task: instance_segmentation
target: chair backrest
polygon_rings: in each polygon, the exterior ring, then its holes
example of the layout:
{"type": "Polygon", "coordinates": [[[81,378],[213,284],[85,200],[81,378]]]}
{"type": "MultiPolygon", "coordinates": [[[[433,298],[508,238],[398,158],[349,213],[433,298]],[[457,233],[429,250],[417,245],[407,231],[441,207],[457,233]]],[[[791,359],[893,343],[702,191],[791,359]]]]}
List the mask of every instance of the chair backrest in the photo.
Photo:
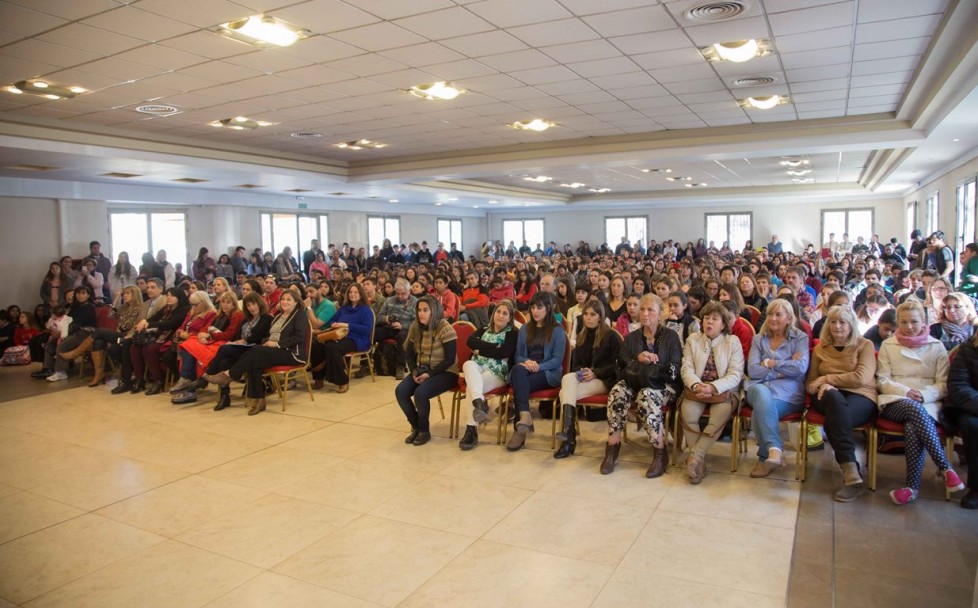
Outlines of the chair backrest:
{"type": "Polygon", "coordinates": [[[760,329],[761,314],[759,309],[751,305],[745,305],[745,309],[749,314],[751,318],[750,322],[755,332],[760,329]]]}
{"type": "Polygon", "coordinates": [[[469,337],[475,333],[476,328],[473,324],[466,321],[458,321],[451,324],[457,335],[456,344],[457,364],[460,371],[462,365],[471,358],[472,352],[467,343],[469,337]]]}
{"type": "Polygon", "coordinates": [[[375,336],[376,321],[376,317],[373,309],[368,306],[371,321],[370,324],[371,329],[370,334],[370,339],[368,345],[373,345],[375,336]]]}
{"type": "Polygon", "coordinates": [[[96,308],[96,325],[98,328],[109,329],[114,331],[117,329],[119,321],[117,317],[115,318],[109,316],[111,309],[109,306],[100,306],[96,308]]]}
{"type": "Polygon", "coordinates": [[[514,311],[514,319],[521,324],[526,324],[527,320],[526,314],[519,310],[514,311]]]}
{"type": "Polygon", "coordinates": [[[314,340],[314,333],[312,325],[307,316],[305,316],[306,321],[308,325],[306,350],[307,352],[306,363],[309,364],[311,360],[311,354],[312,344],[314,340]]]}
{"type": "Polygon", "coordinates": [[[571,358],[571,352],[569,336],[566,340],[564,354],[562,364],[562,376],[567,374],[569,370],[571,358]]]}

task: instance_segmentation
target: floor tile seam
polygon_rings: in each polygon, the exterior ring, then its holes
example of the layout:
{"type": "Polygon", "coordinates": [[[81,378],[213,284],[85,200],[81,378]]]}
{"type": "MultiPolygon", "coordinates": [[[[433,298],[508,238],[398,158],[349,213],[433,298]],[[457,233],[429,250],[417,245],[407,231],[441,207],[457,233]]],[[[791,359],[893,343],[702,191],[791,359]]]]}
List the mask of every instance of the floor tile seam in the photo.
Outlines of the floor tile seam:
{"type": "MultiPolygon", "coordinates": [[[[541,488],[536,490],[531,490],[535,495],[540,494],[556,498],[575,498],[586,501],[608,506],[627,506],[637,508],[642,508],[642,505],[638,505],[607,499],[585,497],[573,494],[564,494],[550,490],[546,490],[541,488]]],[[[664,496],[651,508],[649,518],[657,510],[665,496],[664,496]]],[[[671,489],[671,485],[667,489],[671,489]]]]}
{"type": "MultiPolygon", "coordinates": [[[[961,590],[974,591],[974,581],[970,584],[959,586],[945,584],[928,580],[920,580],[905,578],[909,585],[893,585],[884,583],[877,581],[876,584],[893,589],[900,589],[907,586],[911,586],[915,583],[925,583],[930,586],[938,587],[951,590],[961,590]]],[[[866,572],[841,566],[836,566],[836,570],[855,573],[864,573],[866,572]]]]}
{"type": "MultiPolygon", "coordinates": [[[[41,527],[31,531],[9,539],[0,543],[0,548],[4,545],[8,544],[54,527],[82,517],[86,515],[100,515],[92,511],[87,511],[72,516],[57,522],[47,525],[41,527]]],[[[77,509],[79,508],[64,503],[59,503],[77,509]]],[[[38,494],[34,494],[43,498],[48,498],[38,494]]]]}
{"type": "MultiPolygon", "coordinates": [[[[667,500],[664,496],[663,499],[657,507],[656,512],[663,511],[661,512],[688,516],[692,516],[698,518],[708,518],[722,522],[734,522],[748,526],[752,526],[764,529],[769,529],[781,531],[791,531],[796,532],[797,524],[797,517],[794,525],[790,526],[782,526],[772,525],[757,521],[749,521],[726,516],[714,513],[706,514],[700,514],[687,511],[664,507],[661,505],[667,500]]],[[[793,535],[792,546],[794,543],[794,533],[793,535]]]]}
{"type": "MultiPolygon", "coordinates": [[[[727,591],[731,589],[736,591],[755,594],[779,599],[787,601],[788,587],[787,583],[782,594],[765,593],[765,592],[743,586],[739,577],[721,588],[727,591]]],[[[706,581],[701,578],[699,579],[674,573],[666,573],[654,568],[647,572],[638,571],[628,568],[621,568],[630,572],[636,572],[640,575],[644,575],[653,574],[657,576],[665,576],[682,581],[713,586],[711,582],[706,581]]]]}
{"type": "MultiPolygon", "coordinates": [[[[727,591],[729,588],[725,586],[718,586],[711,582],[707,582],[679,577],[671,574],[667,574],[656,572],[656,576],[670,579],[681,582],[691,582],[720,591],[727,591]]],[[[780,599],[787,599],[787,589],[785,595],[781,595],[765,593],[761,591],[737,589],[737,591],[766,597],[770,597],[780,599]]],[[[649,573],[623,566],[616,567],[617,570],[634,573],[638,578],[649,573]]]]}

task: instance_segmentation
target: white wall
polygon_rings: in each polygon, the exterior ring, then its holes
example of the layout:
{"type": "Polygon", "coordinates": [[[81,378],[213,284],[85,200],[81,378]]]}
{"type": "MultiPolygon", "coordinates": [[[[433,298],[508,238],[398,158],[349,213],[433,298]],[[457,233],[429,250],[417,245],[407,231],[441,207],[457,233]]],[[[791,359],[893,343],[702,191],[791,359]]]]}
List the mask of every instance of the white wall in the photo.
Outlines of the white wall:
{"type": "MultiPolygon", "coordinates": [[[[604,217],[646,215],[649,219],[649,237],[661,242],[666,239],[694,242],[705,235],[705,214],[751,212],[754,244],[758,246],[766,244],[772,234],[777,234],[788,249],[800,252],[808,242],[818,245],[821,229],[821,210],[826,209],[855,208],[874,208],[875,232],[885,241],[895,235],[904,242],[910,234],[903,229],[904,202],[898,199],[828,202],[826,203],[745,205],[741,206],[656,208],[651,210],[629,209],[563,211],[546,213],[531,212],[515,213],[490,213],[489,218],[489,238],[502,240],[503,219],[532,219],[545,217],[545,240],[576,245],[578,241],[585,240],[593,245],[604,241],[604,217]]],[[[734,248],[742,247],[743,243],[731,244],[734,248]]]]}
{"type": "MultiPolygon", "coordinates": [[[[947,242],[954,248],[955,243],[951,236],[957,234],[956,197],[957,183],[966,178],[975,176],[978,172],[978,156],[962,163],[939,176],[929,180],[920,187],[907,194],[904,198],[905,205],[914,201],[918,202],[917,209],[916,226],[926,231],[926,200],[934,191],[939,193],[938,225],[948,235],[947,242]]],[[[966,243],[973,242],[973,238],[966,238],[966,243]]],[[[907,230],[908,235],[913,227],[907,230]]]]}

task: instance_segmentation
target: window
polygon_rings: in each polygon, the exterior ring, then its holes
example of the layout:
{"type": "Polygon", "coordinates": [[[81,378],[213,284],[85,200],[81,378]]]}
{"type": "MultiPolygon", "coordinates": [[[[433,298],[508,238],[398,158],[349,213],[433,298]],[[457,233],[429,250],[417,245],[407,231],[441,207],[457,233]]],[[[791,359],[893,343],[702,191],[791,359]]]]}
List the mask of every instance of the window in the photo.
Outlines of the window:
{"type": "Polygon", "coordinates": [[[733,213],[731,214],[706,214],[706,227],[705,231],[707,244],[712,240],[719,249],[725,241],[732,250],[741,250],[748,240],[752,240],[752,213],[733,213]]]}
{"type": "Polygon", "coordinates": [[[851,209],[847,210],[822,210],[822,224],[821,241],[815,245],[818,246],[829,241],[829,234],[836,234],[836,242],[842,242],[842,234],[848,234],[850,243],[856,243],[858,237],[862,237],[865,244],[869,243],[874,233],[874,211],[870,209],[851,209]]]}
{"type": "Polygon", "coordinates": [[[926,234],[930,234],[938,230],[939,214],[939,192],[933,192],[926,200],[925,206],[926,220],[926,234]]]}
{"type": "Polygon", "coordinates": [[[503,244],[504,250],[512,242],[518,250],[524,242],[532,249],[539,245],[542,249],[544,241],[544,221],[541,219],[533,219],[531,220],[504,220],[503,225],[503,244]]]}
{"type": "Polygon", "coordinates": [[[400,244],[400,218],[395,216],[368,216],[368,246],[371,251],[373,246],[383,247],[383,243],[384,239],[389,239],[392,244],[400,244]]]}
{"type": "Polygon", "coordinates": [[[181,263],[185,271],[189,271],[186,230],[186,215],[182,212],[160,212],[112,211],[110,215],[110,225],[111,247],[110,258],[114,263],[120,252],[124,251],[128,253],[131,263],[138,268],[143,254],[149,251],[155,255],[161,249],[166,251],[168,261],[172,264],[181,263]]]}
{"type": "Polygon", "coordinates": [[[462,221],[455,219],[438,219],[437,224],[437,229],[438,241],[443,243],[446,251],[450,250],[451,243],[455,243],[459,250],[463,251],[462,242],[462,221]]]}
{"type": "Polygon", "coordinates": [[[906,227],[905,234],[909,235],[912,231],[916,229],[917,219],[917,211],[918,205],[917,201],[913,201],[907,204],[906,215],[906,227]]]}
{"type": "Polygon", "coordinates": [[[605,218],[606,228],[606,244],[613,250],[620,243],[623,237],[627,238],[629,245],[639,241],[644,245],[646,241],[648,218],[647,216],[635,216],[633,217],[609,217],[605,218]]]}
{"type": "Polygon", "coordinates": [[[976,178],[973,177],[957,185],[957,222],[956,249],[959,253],[965,246],[976,241],[976,178]]]}
{"type": "Polygon", "coordinates": [[[263,252],[270,252],[275,256],[282,252],[285,247],[290,247],[294,258],[301,261],[302,252],[308,250],[312,240],[318,239],[323,250],[328,242],[328,215],[317,215],[268,212],[261,212],[261,244],[263,252]]]}

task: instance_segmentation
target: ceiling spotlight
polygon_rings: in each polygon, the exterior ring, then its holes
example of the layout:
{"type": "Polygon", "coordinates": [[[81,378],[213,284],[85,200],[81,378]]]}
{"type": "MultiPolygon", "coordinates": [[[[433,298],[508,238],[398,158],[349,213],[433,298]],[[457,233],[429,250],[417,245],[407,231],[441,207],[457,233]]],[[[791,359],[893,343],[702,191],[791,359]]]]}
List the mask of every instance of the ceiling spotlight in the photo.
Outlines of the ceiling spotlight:
{"type": "Polygon", "coordinates": [[[218,25],[220,33],[228,37],[251,44],[262,46],[268,44],[283,47],[287,47],[292,45],[309,34],[307,30],[301,30],[274,18],[261,15],[255,15],[243,19],[218,25]]]}
{"type": "Polygon", "coordinates": [[[530,130],[538,132],[542,132],[556,125],[554,122],[547,120],[536,118],[531,120],[518,121],[511,124],[512,127],[521,130],[530,130]]]}
{"type": "Polygon", "coordinates": [[[467,91],[457,88],[443,81],[438,82],[430,83],[412,86],[407,92],[418,97],[429,100],[452,100],[467,91]]]}
{"type": "Polygon", "coordinates": [[[739,100],[740,105],[746,109],[756,109],[767,110],[789,102],[788,96],[776,95],[749,97],[745,99],[739,100]]]}
{"type": "Polygon", "coordinates": [[[784,158],[778,163],[782,166],[795,167],[811,165],[809,159],[790,158],[784,158]]]}
{"type": "Polygon", "coordinates": [[[671,182],[682,181],[690,182],[694,179],[693,178],[689,176],[678,176],[676,177],[667,177],[666,179],[671,182]]]}
{"type": "Polygon", "coordinates": [[[764,40],[754,39],[740,41],[719,43],[701,49],[701,53],[707,60],[712,62],[727,61],[738,63],[746,62],[754,58],[769,54],[771,51],[764,40]]]}
{"type": "Polygon", "coordinates": [[[960,138],[955,138],[951,140],[953,141],[951,142],[955,142],[955,143],[960,141],[960,138]]]}
{"type": "Polygon", "coordinates": [[[810,174],[812,171],[812,169],[794,169],[788,170],[785,173],[791,176],[804,176],[810,174]]]}
{"type": "Polygon", "coordinates": [[[610,192],[612,190],[609,188],[590,188],[589,191],[593,193],[598,193],[598,194],[610,192]]]}
{"type": "Polygon", "coordinates": [[[366,139],[356,140],[347,142],[343,142],[336,144],[336,147],[343,149],[357,150],[368,149],[379,149],[384,148],[388,145],[380,142],[376,142],[366,139]]]}
{"type": "Polygon", "coordinates": [[[569,183],[561,183],[560,186],[569,188],[573,189],[577,189],[582,188],[586,186],[586,184],[578,182],[573,182],[569,183]]]}
{"type": "Polygon", "coordinates": [[[437,202],[433,204],[436,206],[442,206],[445,204],[441,202],[437,202]]]}
{"type": "Polygon", "coordinates": [[[458,198],[456,197],[451,197],[446,200],[449,202],[454,202],[458,201],[458,198]]]}
{"type": "Polygon", "coordinates": [[[658,169],[641,169],[642,172],[647,173],[652,173],[665,174],[672,173],[672,169],[666,168],[660,168],[658,169]]]}
{"type": "Polygon", "coordinates": [[[695,184],[691,183],[687,183],[683,185],[688,188],[701,187],[706,187],[708,183],[697,183],[695,184]]]}
{"type": "Polygon", "coordinates": [[[543,175],[539,175],[535,177],[528,176],[524,177],[523,176],[523,180],[532,182],[541,183],[552,181],[553,177],[543,175]]]}
{"type": "Polygon", "coordinates": [[[498,204],[498,200],[489,200],[487,204],[494,205],[498,204]]]}
{"type": "Polygon", "coordinates": [[[87,89],[76,86],[62,86],[53,84],[38,80],[23,80],[15,83],[15,84],[4,87],[5,91],[15,94],[29,94],[43,97],[54,100],[63,99],[70,99],[79,94],[87,92],[87,89]]]}
{"type": "Polygon", "coordinates": [[[270,126],[277,123],[255,120],[242,116],[235,117],[218,120],[208,123],[209,126],[218,127],[223,127],[235,130],[247,130],[256,129],[260,127],[270,126]]]}
{"type": "Polygon", "coordinates": [[[389,199],[389,203],[398,203],[399,201],[399,199],[393,198],[391,199],[389,199]]]}

